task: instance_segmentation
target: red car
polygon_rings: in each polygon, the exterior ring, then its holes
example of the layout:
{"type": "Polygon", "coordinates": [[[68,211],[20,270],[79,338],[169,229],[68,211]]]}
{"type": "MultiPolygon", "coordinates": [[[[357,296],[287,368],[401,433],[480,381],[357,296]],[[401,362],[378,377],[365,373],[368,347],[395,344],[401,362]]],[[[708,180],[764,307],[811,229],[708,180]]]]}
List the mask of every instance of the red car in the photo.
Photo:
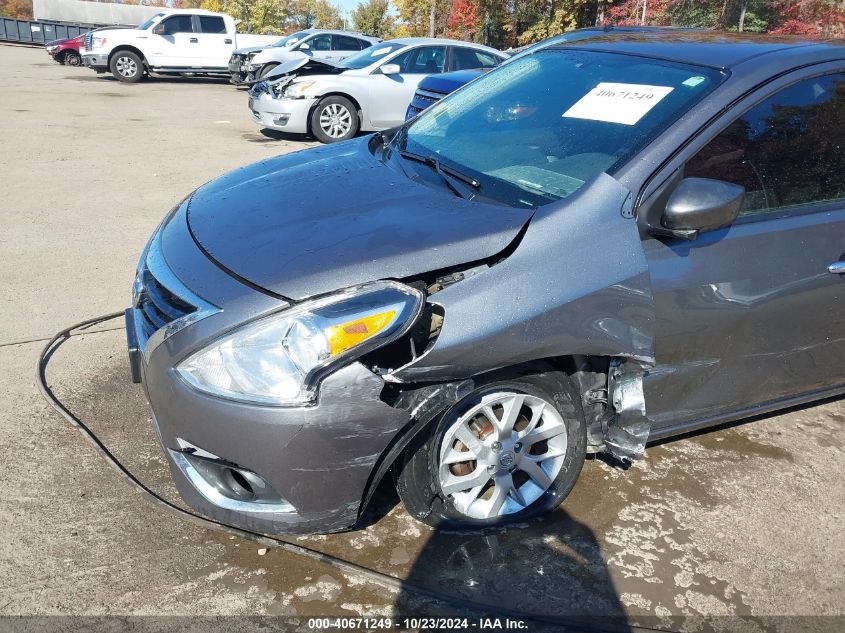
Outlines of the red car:
{"type": "Polygon", "coordinates": [[[84,41],[85,33],[73,38],[52,41],[45,46],[48,53],[53,59],[61,64],[66,64],[72,66],[80,66],[82,62],[80,51],[84,41]]]}

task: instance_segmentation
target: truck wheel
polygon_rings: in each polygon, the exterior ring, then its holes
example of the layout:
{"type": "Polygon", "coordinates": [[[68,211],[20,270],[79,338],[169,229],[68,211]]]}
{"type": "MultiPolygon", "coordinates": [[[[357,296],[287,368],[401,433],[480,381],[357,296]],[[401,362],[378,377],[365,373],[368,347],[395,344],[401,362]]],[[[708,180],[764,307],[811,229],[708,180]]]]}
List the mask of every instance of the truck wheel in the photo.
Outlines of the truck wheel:
{"type": "Polygon", "coordinates": [[[264,79],[266,76],[268,74],[280,64],[274,63],[269,63],[262,67],[259,74],[258,79],[264,79]]]}
{"type": "Polygon", "coordinates": [[[332,143],[349,139],[357,134],[359,127],[359,120],[356,107],[349,99],[341,96],[331,96],[322,99],[314,109],[310,118],[310,131],[321,143],[332,143]]]}
{"type": "Polygon", "coordinates": [[[82,63],[82,58],[77,52],[73,51],[69,51],[65,53],[64,59],[64,63],[71,66],[80,66],[82,63]]]}
{"type": "Polygon", "coordinates": [[[140,57],[136,54],[130,51],[122,50],[113,55],[110,62],[110,69],[114,77],[122,82],[133,83],[140,81],[143,77],[144,72],[143,63],[140,57]]]}
{"type": "Polygon", "coordinates": [[[485,385],[463,399],[443,415],[431,433],[412,442],[398,465],[397,490],[408,512],[417,519],[436,527],[465,528],[483,528],[532,518],[557,507],[572,489],[583,465],[586,453],[586,426],[577,392],[566,375],[555,373],[532,375],[485,385]]]}

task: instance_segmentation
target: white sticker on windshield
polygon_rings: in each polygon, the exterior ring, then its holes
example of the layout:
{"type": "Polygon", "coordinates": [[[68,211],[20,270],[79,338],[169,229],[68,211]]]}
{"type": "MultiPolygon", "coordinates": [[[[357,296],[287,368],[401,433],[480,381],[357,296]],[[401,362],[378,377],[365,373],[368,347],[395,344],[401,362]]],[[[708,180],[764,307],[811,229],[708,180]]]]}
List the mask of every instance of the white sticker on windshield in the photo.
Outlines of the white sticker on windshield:
{"type": "Polygon", "coordinates": [[[386,48],[376,50],[371,52],[370,55],[372,57],[376,57],[384,55],[394,50],[390,47],[384,47],[386,48]]]}
{"type": "Polygon", "coordinates": [[[617,83],[601,82],[564,113],[562,117],[600,121],[630,125],[635,124],[667,95],[672,91],[672,87],[617,83]]]}

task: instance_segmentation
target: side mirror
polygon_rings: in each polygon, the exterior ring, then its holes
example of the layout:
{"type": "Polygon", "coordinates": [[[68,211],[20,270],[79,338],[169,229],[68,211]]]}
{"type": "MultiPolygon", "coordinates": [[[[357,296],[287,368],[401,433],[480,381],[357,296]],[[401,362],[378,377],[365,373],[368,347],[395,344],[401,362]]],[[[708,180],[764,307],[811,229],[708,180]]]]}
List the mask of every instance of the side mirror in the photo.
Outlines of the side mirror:
{"type": "Polygon", "coordinates": [[[385,75],[397,75],[401,73],[401,67],[397,64],[385,64],[380,67],[381,73],[385,75]]]}
{"type": "Polygon", "coordinates": [[[160,23],[153,28],[153,34],[160,35],[165,35],[165,27],[163,23],[160,23]]]}
{"type": "Polygon", "coordinates": [[[305,51],[310,50],[310,45],[307,43],[303,43],[299,45],[298,50],[305,51]]]}
{"type": "Polygon", "coordinates": [[[716,230],[730,225],[737,217],[743,202],[745,191],[744,187],[723,181],[703,178],[690,177],[682,180],[668,199],[661,221],[663,226],[679,236],[694,239],[699,232],[716,230]]]}

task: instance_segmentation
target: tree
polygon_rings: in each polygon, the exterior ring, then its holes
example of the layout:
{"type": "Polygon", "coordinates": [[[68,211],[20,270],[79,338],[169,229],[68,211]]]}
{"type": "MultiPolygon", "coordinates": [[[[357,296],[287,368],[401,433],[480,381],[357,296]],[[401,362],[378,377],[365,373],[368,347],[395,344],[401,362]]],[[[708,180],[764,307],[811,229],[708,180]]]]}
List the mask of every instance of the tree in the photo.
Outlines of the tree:
{"type": "Polygon", "coordinates": [[[394,18],[390,13],[389,0],[368,0],[365,2],[360,2],[351,14],[352,19],[355,30],[377,37],[386,38],[391,34],[394,26],[394,18]]]}
{"type": "Polygon", "coordinates": [[[428,36],[433,29],[433,36],[443,36],[446,31],[451,0],[391,0],[397,10],[399,22],[393,34],[397,37],[419,37],[428,36]]]}
{"type": "Polygon", "coordinates": [[[478,28],[478,4],[476,0],[454,0],[447,21],[447,35],[453,38],[465,40],[470,40],[474,39],[478,28]]]}
{"type": "Polygon", "coordinates": [[[845,33],[845,4],[836,0],[774,0],[776,14],[775,23],[770,32],[774,34],[790,34],[821,37],[842,37],[845,33]]]}
{"type": "Polygon", "coordinates": [[[30,20],[33,18],[33,12],[31,0],[0,0],[0,15],[12,18],[30,20]]]}

